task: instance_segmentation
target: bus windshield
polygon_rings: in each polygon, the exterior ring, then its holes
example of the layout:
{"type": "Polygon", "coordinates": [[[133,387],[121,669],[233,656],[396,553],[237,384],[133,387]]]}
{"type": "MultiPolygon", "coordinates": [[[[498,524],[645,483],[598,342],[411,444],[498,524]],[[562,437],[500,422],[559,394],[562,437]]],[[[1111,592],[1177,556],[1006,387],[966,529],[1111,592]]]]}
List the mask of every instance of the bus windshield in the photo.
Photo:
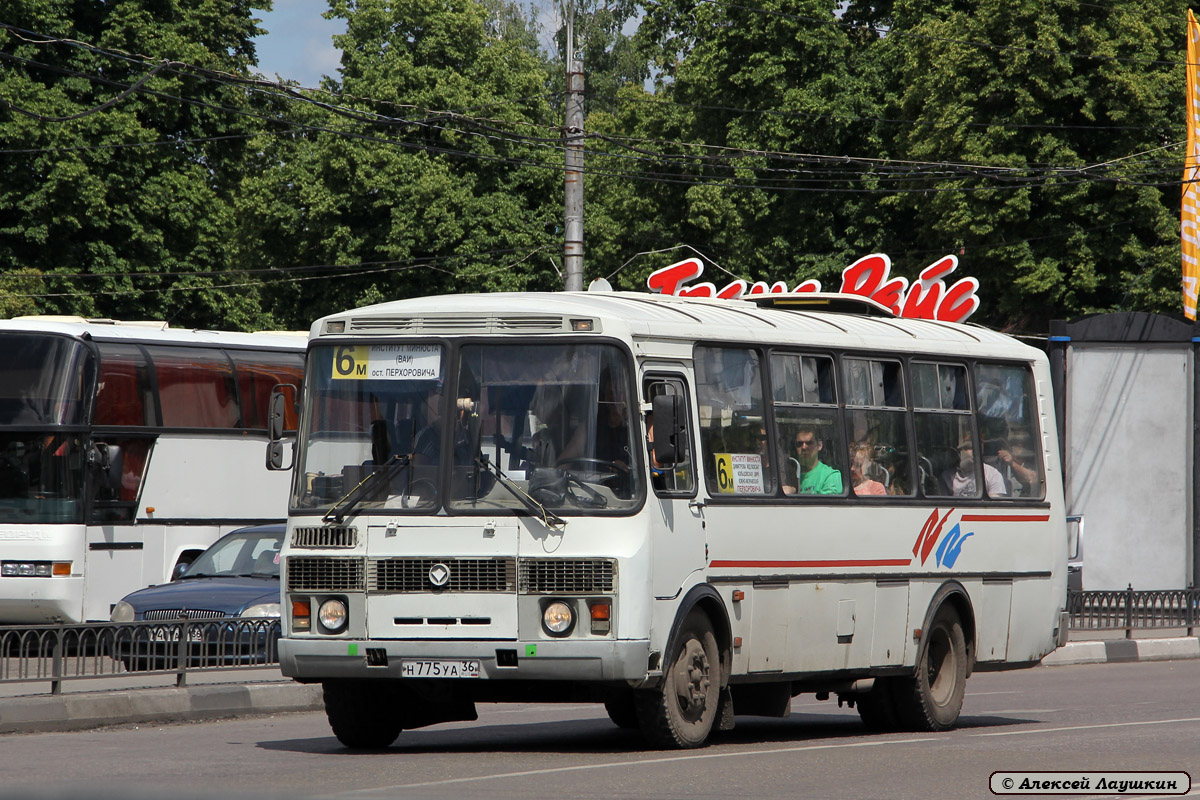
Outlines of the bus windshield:
{"type": "Polygon", "coordinates": [[[0,432],[0,523],[82,522],[83,471],[78,435],[59,432],[30,433],[0,432]]]}
{"type": "Polygon", "coordinates": [[[313,347],[310,357],[306,420],[293,508],[331,509],[358,488],[353,505],[357,511],[387,510],[429,513],[443,506],[456,513],[506,509],[525,514],[539,507],[561,513],[601,513],[634,508],[645,483],[633,434],[637,428],[626,356],[615,346],[590,344],[483,344],[463,346],[452,366],[446,349],[437,344],[335,345],[313,347]],[[387,469],[389,476],[363,484],[373,473],[387,469]],[[452,375],[457,389],[453,396],[445,389],[452,375]]]}
{"type": "Polygon", "coordinates": [[[0,384],[0,425],[82,425],[94,374],[95,359],[88,347],[80,341],[62,336],[39,333],[6,333],[0,333],[0,373],[6,377],[0,384]]]}

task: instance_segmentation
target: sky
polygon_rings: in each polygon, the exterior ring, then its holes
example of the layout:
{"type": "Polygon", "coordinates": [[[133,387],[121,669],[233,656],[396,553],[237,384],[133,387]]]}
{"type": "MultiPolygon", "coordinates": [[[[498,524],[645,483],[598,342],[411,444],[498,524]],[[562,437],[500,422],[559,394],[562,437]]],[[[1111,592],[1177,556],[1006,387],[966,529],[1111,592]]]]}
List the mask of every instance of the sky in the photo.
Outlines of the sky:
{"type": "MultiPolygon", "coordinates": [[[[278,75],[282,78],[297,81],[302,87],[317,87],[323,75],[335,75],[340,62],[340,53],[333,46],[331,36],[345,31],[345,23],[341,20],[325,20],[321,14],[328,9],[328,0],[273,0],[274,10],[270,12],[257,11],[256,16],[262,19],[261,27],[268,31],[267,35],[255,39],[258,61],[258,71],[271,79],[278,75]]],[[[556,26],[553,8],[556,4],[554,0],[534,0],[533,4],[543,17],[543,25],[552,31],[556,26]]]]}
{"type": "Polygon", "coordinates": [[[285,79],[294,80],[304,87],[318,87],[322,75],[335,75],[341,55],[333,46],[331,36],[345,31],[344,20],[325,20],[321,15],[328,7],[327,0],[274,0],[274,10],[270,12],[257,11],[256,15],[262,20],[261,27],[268,31],[267,35],[255,39],[258,61],[258,71],[271,79],[278,75],[285,79]]]}

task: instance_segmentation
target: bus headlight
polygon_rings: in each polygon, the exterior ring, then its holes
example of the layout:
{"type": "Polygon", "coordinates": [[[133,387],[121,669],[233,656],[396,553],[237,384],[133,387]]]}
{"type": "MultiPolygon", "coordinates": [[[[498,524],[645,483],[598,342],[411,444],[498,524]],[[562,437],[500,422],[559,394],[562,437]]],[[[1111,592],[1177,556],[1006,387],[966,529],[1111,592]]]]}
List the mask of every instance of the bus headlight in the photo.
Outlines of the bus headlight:
{"type": "Polygon", "coordinates": [[[263,603],[249,606],[238,615],[242,618],[279,618],[281,615],[280,603],[263,603]]]}
{"type": "Polygon", "coordinates": [[[7,577],[32,577],[47,578],[57,576],[71,576],[71,562],[27,561],[5,561],[0,564],[0,576],[7,577]]]}
{"type": "Polygon", "coordinates": [[[346,626],[347,620],[347,606],[341,599],[327,599],[320,605],[318,613],[318,621],[327,631],[336,633],[346,626]]]}
{"type": "Polygon", "coordinates": [[[568,604],[562,601],[554,601],[544,606],[542,624],[545,631],[551,636],[560,637],[568,635],[574,627],[574,612],[568,604]]]}
{"type": "Polygon", "coordinates": [[[110,621],[116,623],[126,623],[134,621],[135,617],[135,611],[132,605],[122,600],[117,602],[114,606],[110,616],[110,621]]]}

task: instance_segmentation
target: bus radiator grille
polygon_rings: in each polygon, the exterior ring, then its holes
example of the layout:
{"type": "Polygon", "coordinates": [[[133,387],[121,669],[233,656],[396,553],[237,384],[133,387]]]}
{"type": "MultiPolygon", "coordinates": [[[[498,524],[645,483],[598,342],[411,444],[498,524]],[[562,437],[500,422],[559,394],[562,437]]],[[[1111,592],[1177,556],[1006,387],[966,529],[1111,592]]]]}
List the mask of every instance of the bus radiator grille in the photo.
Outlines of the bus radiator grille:
{"type": "Polygon", "coordinates": [[[358,557],[292,556],[286,560],[287,586],[288,591],[330,592],[335,591],[362,591],[364,587],[364,558],[358,557]]]}
{"type": "Polygon", "coordinates": [[[430,557],[412,558],[397,557],[372,559],[369,563],[367,592],[382,593],[453,592],[513,592],[515,587],[515,564],[513,558],[442,558],[430,557]],[[449,570],[449,578],[443,586],[435,587],[430,580],[430,571],[438,564],[444,564],[449,570]]]}
{"type": "Polygon", "coordinates": [[[312,549],[331,548],[354,548],[357,544],[357,528],[353,526],[338,526],[334,527],[298,527],[293,530],[291,547],[312,549]]]}
{"type": "Polygon", "coordinates": [[[610,559],[521,559],[520,566],[519,591],[524,594],[591,594],[616,592],[616,562],[610,559]]]}

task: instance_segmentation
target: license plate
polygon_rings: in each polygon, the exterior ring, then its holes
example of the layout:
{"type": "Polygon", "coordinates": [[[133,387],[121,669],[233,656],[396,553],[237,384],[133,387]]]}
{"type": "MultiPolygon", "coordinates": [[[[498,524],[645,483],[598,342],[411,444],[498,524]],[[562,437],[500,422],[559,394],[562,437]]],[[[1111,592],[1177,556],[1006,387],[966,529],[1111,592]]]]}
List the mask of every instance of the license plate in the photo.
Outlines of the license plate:
{"type": "Polygon", "coordinates": [[[423,677],[452,678],[479,678],[481,673],[480,661],[472,659],[462,660],[401,660],[401,676],[414,678],[423,677]]]}
{"type": "MultiPolygon", "coordinates": [[[[151,641],[158,642],[178,642],[180,635],[180,629],[176,628],[168,628],[166,629],[156,628],[151,631],[150,637],[151,641]]],[[[189,630],[189,640],[193,642],[198,642],[202,641],[203,635],[203,629],[194,627],[189,630]]]]}

